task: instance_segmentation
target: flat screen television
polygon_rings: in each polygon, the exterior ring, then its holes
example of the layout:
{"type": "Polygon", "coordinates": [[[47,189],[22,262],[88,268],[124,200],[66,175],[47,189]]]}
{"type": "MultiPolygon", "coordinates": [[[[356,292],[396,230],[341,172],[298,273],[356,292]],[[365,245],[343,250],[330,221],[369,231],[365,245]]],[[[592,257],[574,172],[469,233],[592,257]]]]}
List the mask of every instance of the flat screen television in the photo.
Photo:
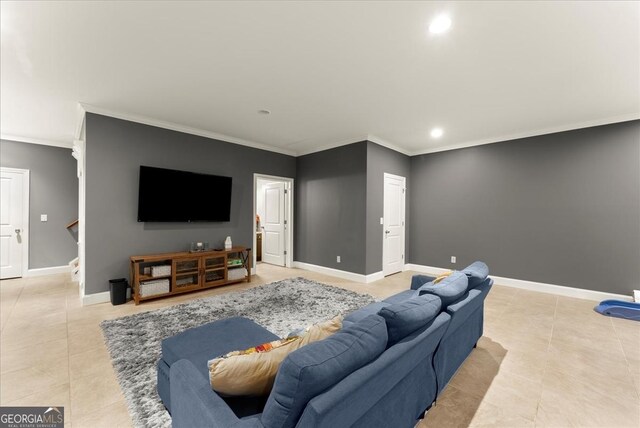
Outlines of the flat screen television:
{"type": "Polygon", "coordinates": [[[225,222],[230,220],[230,215],[232,184],[232,177],[227,177],[145,166],[140,166],[139,183],[138,214],[137,222],[225,222]]]}

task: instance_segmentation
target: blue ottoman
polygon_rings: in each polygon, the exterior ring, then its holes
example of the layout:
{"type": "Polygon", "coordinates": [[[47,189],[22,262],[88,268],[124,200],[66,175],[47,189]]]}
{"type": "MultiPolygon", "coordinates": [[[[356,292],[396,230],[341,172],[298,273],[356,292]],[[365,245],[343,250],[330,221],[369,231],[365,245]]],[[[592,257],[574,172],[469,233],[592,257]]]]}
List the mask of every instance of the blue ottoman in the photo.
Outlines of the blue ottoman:
{"type": "MultiPolygon", "coordinates": [[[[207,364],[208,360],[235,350],[241,350],[280,338],[250,319],[242,317],[233,317],[206,324],[202,326],[190,329],[162,341],[162,354],[158,363],[157,380],[157,389],[160,397],[168,411],[171,412],[170,382],[170,368],[172,364],[182,359],[188,359],[208,381],[209,377],[207,364]]],[[[226,397],[225,400],[238,417],[254,414],[262,411],[266,397],[226,397]]]]}

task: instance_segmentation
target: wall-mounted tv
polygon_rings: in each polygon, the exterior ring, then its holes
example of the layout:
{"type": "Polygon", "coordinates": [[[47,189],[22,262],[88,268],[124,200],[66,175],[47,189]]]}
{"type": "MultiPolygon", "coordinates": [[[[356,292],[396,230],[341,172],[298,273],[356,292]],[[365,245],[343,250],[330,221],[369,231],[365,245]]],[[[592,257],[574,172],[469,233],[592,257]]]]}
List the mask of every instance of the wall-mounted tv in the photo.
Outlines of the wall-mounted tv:
{"type": "Polygon", "coordinates": [[[227,177],[145,166],[140,166],[139,183],[138,214],[137,222],[225,222],[230,220],[232,177],[227,177]]]}

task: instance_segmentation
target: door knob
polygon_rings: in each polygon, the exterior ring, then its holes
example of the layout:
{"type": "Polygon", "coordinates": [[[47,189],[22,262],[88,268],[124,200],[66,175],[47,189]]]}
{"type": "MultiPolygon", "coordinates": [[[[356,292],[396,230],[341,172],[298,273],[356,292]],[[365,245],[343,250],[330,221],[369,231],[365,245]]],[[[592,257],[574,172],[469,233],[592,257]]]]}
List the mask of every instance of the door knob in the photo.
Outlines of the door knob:
{"type": "Polygon", "coordinates": [[[389,234],[390,232],[391,231],[387,230],[386,229],[385,234],[389,234]]]}
{"type": "Polygon", "coordinates": [[[15,229],[15,233],[18,234],[20,234],[21,230],[22,229],[15,229]]]}

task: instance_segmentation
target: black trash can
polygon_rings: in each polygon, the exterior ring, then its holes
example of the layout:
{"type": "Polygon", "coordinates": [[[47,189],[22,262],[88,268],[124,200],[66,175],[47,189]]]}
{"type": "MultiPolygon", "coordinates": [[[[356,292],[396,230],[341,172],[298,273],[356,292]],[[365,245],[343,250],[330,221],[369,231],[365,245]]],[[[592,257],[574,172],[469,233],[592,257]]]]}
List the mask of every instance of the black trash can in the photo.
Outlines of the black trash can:
{"type": "Polygon", "coordinates": [[[110,297],[112,305],[118,305],[126,303],[126,299],[128,284],[127,280],[124,278],[117,279],[113,279],[109,280],[110,290],[110,297]]]}

